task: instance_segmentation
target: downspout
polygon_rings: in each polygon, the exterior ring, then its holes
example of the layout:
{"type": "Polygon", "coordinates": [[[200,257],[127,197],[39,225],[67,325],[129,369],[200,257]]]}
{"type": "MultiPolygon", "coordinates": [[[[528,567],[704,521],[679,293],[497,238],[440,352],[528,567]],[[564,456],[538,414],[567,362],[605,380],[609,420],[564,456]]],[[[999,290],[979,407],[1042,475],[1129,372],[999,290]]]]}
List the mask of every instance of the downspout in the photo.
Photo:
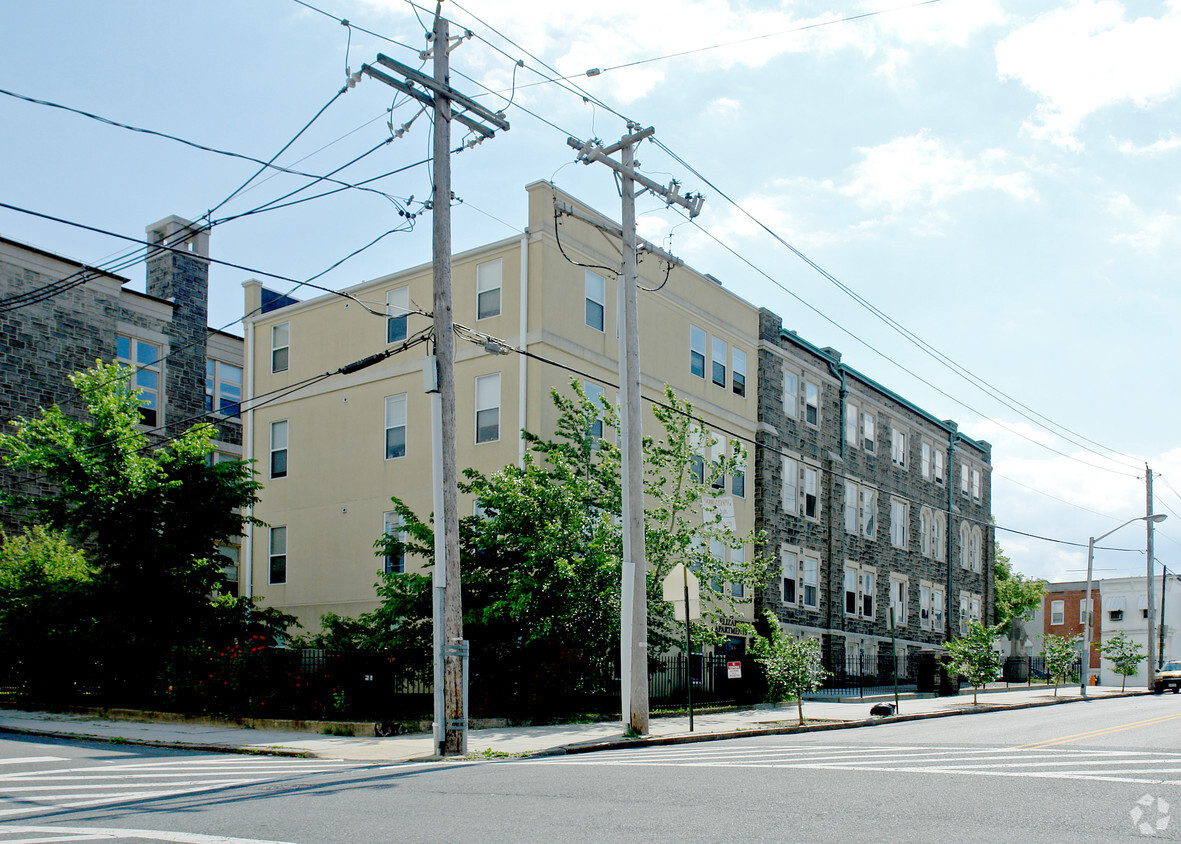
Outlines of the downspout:
{"type": "MultiPolygon", "coordinates": [[[[243,545],[243,570],[239,578],[245,580],[245,597],[250,600],[253,596],[253,543],[254,539],[253,504],[248,508],[245,526],[245,541],[243,545]]],[[[254,396],[253,384],[254,362],[255,357],[254,344],[255,327],[253,320],[247,320],[245,328],[244,353],[244,396],[254,396]]],[[[255,411],[252,403],[246,413],[246,418],[243,430],[242,460],[253,461],[254,418],[255,411]]]]}
{"type": "MultiPolygon", "coordinates": [[[[846,539],[843,525],[844,507],[840,508],[840,522],[834,530],[833,524],[836,508],[829,506],[830,548],[832,552],[829,559],[828,584],[829,599],[826,626],[828,630],[834,630],[834,609],[838,604],[842,609],[835,614],[840,620],[840,630],[845,631],[845,615],[843,609],[843,552],[846,539]],[[834,594],[840,597],[839,604],[834,598],[834,594]],[[834,590],[834,584],[840,584],[839,589],[834,590]],[[837,537],[836,541],[832,541],[833,536],[837,537]],[[839,572],[842,578],[837,578],[839,572]]],[[[827,362],[831,374],[839,379],[839,452],[843,475],[845,474],[846,446],[846,408],[848,392],[844,365],[830,359],[827,362]]],[[[836,480],[830,471],[830,484],[835,485],[836,480]]]]}
{"type": "MultiPolygon", "coordinates": [[[[524,351],[527,347],[528,317],[528,298],[529,294],[528,279],[529,270],[528,261],[528,229],[526,229],[520,240],[520,253],[519,310],[520,328],[519,347],[524,351]]],[[[526,442],[522,432],[526,428],[527,357],[522,353],[519,357],[518,390],[518,464],[523,467],[525,462],[526,442]]]]}
{"type": "Polygon", "coordinates": [[[947,570],[947,586],[945,599],[946,607],[946,641],[950,642],[952,638],[952,577],[953,573],[952,556],[952,537],[953,533],[952,522],[954,462],[955,458],[955,446],[959,436],[957,430],[952,430],[949,440],[948,462],[946,478],[947,482],[947,516],[945,533],[947,570]]]}

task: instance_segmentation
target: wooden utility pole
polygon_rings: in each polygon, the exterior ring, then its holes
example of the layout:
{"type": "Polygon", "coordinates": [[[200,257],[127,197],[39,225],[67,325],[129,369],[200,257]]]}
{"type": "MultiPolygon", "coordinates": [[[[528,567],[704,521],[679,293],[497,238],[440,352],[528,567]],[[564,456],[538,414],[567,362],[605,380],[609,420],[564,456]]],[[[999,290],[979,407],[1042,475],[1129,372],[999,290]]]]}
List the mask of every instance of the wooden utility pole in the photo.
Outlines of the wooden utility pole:
{"type": "Polygon", "coordinates": [[[1153,482],[1153,472],[1146,463],[1146,514],[1145,518],[1147,529],[1147,617],[1147,691],[1153,691],[1155,675],[1157,670],[1156,649],[1156,642],[1153,634],[1154,614],[1154,522],[1152,518],[1154,505],[1152,488],[1153,482]]]}
{"type": "Polygon", "coordinates": [[[622,193],[622,266],[618,281],[622,289],[620,382],[623,408],[621,415],[623,518],[623,551],[621,585],[621,698],[624,720],[632,732],[645,736],[649,731],[649,694],[647,660],[647,619],[646,564],[643,497],[643,470],[637,286],[637,244],[635,210],[635,182],[661,197],[669,204],[676,203],[686,208],[692,217],[699,213],[703,200],[700,196],[681,196],[676,182],[664,187],[634,170],[635,145],[656,133],[653,127],[641,130],[639,124],[628,123],[629,134],[606,149],[594,141],[584,143],[569,137],[567,143],[579,152],[578,158],[586,164],[597,160],[619,173],[622,193]],[[621,152],[621,163],[609,158],[616,152],[621,152]]]}
{"type": "Polygon", "coordinates": [[[491,137],[495,128],[509,129],[508,121],[449,87],[449,65],[450,39],[448,22],[441,14],[441,2],[437,5],[432,41],[433,77],[379,54],[377,62],[403,76],[403,81],[363,64],[362,72],[421,101],[434,109],[433,166],[433,301],[435,356],[435,378],[426,372],[426,392],[433,392],[435,483],[442,496],[436,494],[434,590],[435,739],[438,755],[465,755],[467,739],[467,643],[463,638],[459,549],[453,318],[451,294],[451,243],[450,204],[452,199],[450,157],[452,119],[457,120],[482,137],[491,137]],[[452,102],[458,104],[462,113],[452,113],[452,102]]]}

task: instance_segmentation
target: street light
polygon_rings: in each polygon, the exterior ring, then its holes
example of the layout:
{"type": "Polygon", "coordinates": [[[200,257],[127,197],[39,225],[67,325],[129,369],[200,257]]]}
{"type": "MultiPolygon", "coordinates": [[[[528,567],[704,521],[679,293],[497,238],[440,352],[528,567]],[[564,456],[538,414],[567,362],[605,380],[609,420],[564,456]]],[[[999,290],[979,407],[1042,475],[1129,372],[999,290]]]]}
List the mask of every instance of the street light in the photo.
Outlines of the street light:
{"type": "MultiPolygon", "coordinates": [[[[1167,514],[1155,514],[1132,519],[1098,537],[1090,537],[1088,545],[1087,576],[1086,597],[1084,602],[1086,618],[1084,631],[1082,668],[1080,680],[1080,695],[1085,698],[1091,665],[1091,649],[1092,607],[1091,598],[1093,555],[1095,543],[1123,528],[1137,521],[1143,521],[1154,524],[1162,522],[1167,518],[1167,514]]],[[[1148,640],[1151,645],[1152,631],[1148,629],[1148,640]]],[[[1153,670],[1149,664],[1149,672],[1153,670]]]]}

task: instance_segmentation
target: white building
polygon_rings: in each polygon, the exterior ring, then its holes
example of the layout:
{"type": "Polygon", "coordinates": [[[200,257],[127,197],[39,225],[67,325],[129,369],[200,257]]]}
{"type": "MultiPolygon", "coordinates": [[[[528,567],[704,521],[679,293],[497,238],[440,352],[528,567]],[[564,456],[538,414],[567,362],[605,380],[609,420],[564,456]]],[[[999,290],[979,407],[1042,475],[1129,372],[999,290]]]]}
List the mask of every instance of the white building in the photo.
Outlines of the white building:
{"type": "MultiPolygon", "coordinates": [[[[1121,632],[1147,652],[1147,612],[1148,600],[1145,576],[1106,579],[1097,582],[1102,600],[1101,615],[1098,619],[1104,642],[1121,632]]],[[[1163,620],[1164,626],[1163,660],[1181,659],[1181,584],[1176,575],[1170,574],[1163,597],[1164,608],[1162,613],[1162,589],[1160,575],[1154,578],[1153,602],[1154,606],[1154,638],[1159,649],[1161,631],[1155,625],[1163,620]]],[[[1102,658],[1100,669],[1101,685],[1120,685],[1123,679],[1114,669],[1109,660],[1102,658]]],[[[1143,688],[1147,686],[1148,668],[1145,660],[1138,673],[1127,678],[1127,688],[1143,688]]]]}

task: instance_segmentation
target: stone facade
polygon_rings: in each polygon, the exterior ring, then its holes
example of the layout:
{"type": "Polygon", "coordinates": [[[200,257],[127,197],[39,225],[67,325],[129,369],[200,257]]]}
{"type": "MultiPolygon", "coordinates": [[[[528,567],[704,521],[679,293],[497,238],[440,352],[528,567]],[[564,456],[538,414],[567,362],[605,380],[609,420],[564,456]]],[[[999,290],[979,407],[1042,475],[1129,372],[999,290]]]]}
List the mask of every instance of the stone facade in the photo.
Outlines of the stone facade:
{"type": "MultiPolygon", "coordinates": [[[[184,236],[188,222],[172,216],[148,228],[149,239],[157,243],[164,239],[181,253],[158,249],[148,257],[147,295],[124,288],[129,280],[8,239],[0,238],[0,306],[10,303],[0,314],[0,380],[0,420],[34,416],[40,408],[57,405],[77,419],[84,413],[68,376],[92,366],[96,360],[112,361],[117,358],[120,337],[145,344],[145,352],[158,349],[151,357],[158,374],[158,405],[154,433],[170,436],[208,417],[218,425],[218,452],[240,455],[241,425],[237,417],[206,413],[206,361],[209,354],[240,370],[242,363],[242,339],[207,328],[208,262],[208,234],[184,236]],[[61,290],[60,282],[79,282],[61,290]],[[34,302],[37,293],[53,294],[34,302]]],[[[47,490],[38,478],[0,467],[0,488],[25,495],[47,490]]],[[[0,509],[0,526],[9,531],[20,525],[19,514],[0,509]]]]}
{"type": "Polygon", "coordinates": [[[778,316],[764,309],[760,313],[758,441],[756,475],[756,520],[768,538],[763,552],[773,557],[772,574],[760,600],[794,635],[818,637],[829,660],[888,653],[891,609],[895,614],[894,634],[908,653],[938,648],[973,618],[990,621],[993,615],[992,532],[990,522],[990,445],[961,435],[954,422],[941,421],[843,363],[836,349],[816,347],[786,329],[778,316]]]}

